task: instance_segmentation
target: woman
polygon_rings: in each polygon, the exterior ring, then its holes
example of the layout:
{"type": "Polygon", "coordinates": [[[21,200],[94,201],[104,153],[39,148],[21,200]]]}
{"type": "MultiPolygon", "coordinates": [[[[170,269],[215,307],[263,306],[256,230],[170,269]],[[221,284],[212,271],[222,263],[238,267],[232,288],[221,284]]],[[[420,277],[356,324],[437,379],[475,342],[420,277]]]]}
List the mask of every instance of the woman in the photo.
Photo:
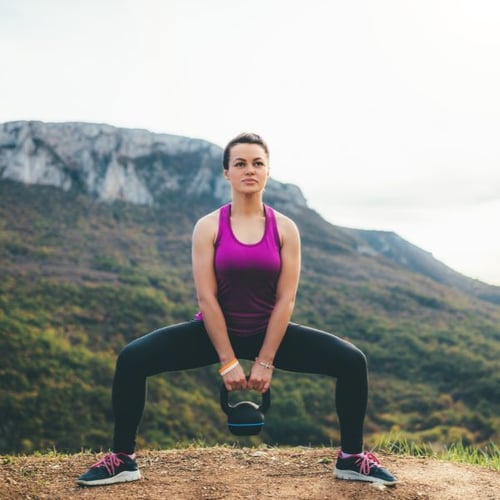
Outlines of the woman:
{"type": "Polygon", "coordinates": [[[137,480],[141,477],[135,459],[135,438],[144,407],[147,377],[162,372],[200,367],[219,362],[219,372],[228,390],[253,389],[263,393],[270,387],[274,367],[286,370],[337,377],[336,404],[341,436],[341,449],[338,454],[335,472],[337,478],[376,482],[389,485],[396,484],[396,478],[380,465],[374,454],[363,452],[363,423],[366,410],[368,388],[366,358],[358,348],[334,335],[290,322],[298,286],[300,270],[300,239],[298,229],[292,220],[263,203],[263,194],[269,175],[269,151],[267,145],[259,135],[245,133],[234,138],[225,148],[223,158],[223,173],[231,187],[231,203],[201,218],[195,225],[192,242],[193,273],[199,306],[199,311],[193,320],[154,331],[128,344],[119,355],[113,385],[113,407],[115,418],[113,450],[78,479],[79,484],[89,486],[137,480]],[[237,358],[254,360],[248,379],[237,358]]]}

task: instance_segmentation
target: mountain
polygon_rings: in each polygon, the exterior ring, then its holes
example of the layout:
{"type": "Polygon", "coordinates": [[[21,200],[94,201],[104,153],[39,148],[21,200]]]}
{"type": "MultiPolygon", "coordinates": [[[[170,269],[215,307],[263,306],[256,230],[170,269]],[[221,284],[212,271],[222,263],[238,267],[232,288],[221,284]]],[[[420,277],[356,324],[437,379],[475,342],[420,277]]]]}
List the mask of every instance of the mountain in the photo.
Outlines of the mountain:
{"type": "MultiPolygon", "coordinates": [[[[221,148],[202,140],[164,134],[153,134],[144,130],[119,129],[108,125],[73,123],[12,122],[0,125],[0,179],[8,179],[30,185],[50,185],[67,191],[78,187],[98,201],[111,202],[116,200],[151,206],[174,194],[197,197],[210,195],[220,205],[229,199],[229,186],[222,176],[214,175],[221,167],[221,148]]],[[[500,287],[494,287],[466,277],[433,258],[431,254],[420,249],[391,232],[338,228],[337,237],[359,253],[371,256],[382,256],[402,267],[485,300],[500,304],[500,287]],[[341,238],[342,231],[351,238],[341,238]]],[[[308,206],[298,186],[280,183],[270,178],[265,196],[281,209],[293,214],[308,206]]]]}
{"type": "MultiPolygon", "coordinates": [[[[109,393],[115,355],[124,343],[158,326],[188,319],[197,311],[190,267],[190,237],[196,218],[228,201],[228,187],[221,174],[221,148],[202,140],[94,124],[15,122],[0,125],[0,350],[7,355],[0,366],[0,384],[4,392],[0,402],[0,451],[26,451],[55,446],[59,449],[101,448],[109,445],[110,424],[109,393]]],[[[335,227],[309,208],[298,187],[271,180],[265,194],[266,201],[295,219],[302,234],[303,270],[294,320],[325,329],[352,340],[369,355],[372,389],[366,425],[368,440],[390,431],[432,442],[484,443],[499,438],[500,382],[500,311],[497,288],[477,283],[476,291],[469,281],[394,234],[335,227]]],[[[216,397],[219,380],[216,370],[211,367],[198,371],[152,377],[140,445],[171,446],[182,440],[201,439],[216,443],[228,438],[216,397]]],[[[323,378],[277,372],[273,385],[275,397],[263,438],[272,443],[301,444],[338,442],[338,429],[331,399],[332,387],[323,378]]]]}
{"type": "Polygon", "coordinates": [[[434,258],[432,254],[414,245],[400,237],[395,232],[342,228],[349,234],[361,242],[362,244],[358,246],[358,251],[374,256],[381,255],[404,268],[428,277],[439,283],[455,288],[480,299],[500,304],[500,287],[490,285],[463,275],[455,271],[445,264],[434,258]]]}

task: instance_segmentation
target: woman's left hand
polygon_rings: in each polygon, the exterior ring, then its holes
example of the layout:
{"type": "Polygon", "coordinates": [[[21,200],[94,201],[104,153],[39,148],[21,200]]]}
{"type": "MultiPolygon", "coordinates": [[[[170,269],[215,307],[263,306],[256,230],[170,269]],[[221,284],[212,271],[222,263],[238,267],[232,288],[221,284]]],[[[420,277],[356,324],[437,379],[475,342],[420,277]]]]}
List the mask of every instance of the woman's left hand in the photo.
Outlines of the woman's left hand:
{"type": "Polygon", "coordinates": [[[273,368],[267,368],[261,365],[256,361],[255,361],[251,368],[249,378],[248,377],[247,389],[257,390],[258,392],[263,393],[267,391],[270,387],[271,383],[273,368]]]}

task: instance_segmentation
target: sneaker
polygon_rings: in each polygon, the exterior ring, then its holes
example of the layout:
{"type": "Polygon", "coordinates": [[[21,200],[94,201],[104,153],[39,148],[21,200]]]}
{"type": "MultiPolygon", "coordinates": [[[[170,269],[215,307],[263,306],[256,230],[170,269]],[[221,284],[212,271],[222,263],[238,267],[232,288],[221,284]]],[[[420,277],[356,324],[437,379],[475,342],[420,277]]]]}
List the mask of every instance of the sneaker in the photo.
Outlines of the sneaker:
{"type": "Polygon", "coordinates": [[[108,453],[103,458],[93,465],[87,472],[83,474],[77,479],[77,484],[85,486],[94,486],[107,485],[121,482],[134,481],[140,479],[141,475],[136,463],[135,459],[123,453],[108,453]]]}
{"type": "Polygon", "coordinates": [[[396,484],[398,480],[387,470],[380,466],[380,462],[373,453],[365,452],[359,455],[355,455],[347,458],[341,458],[341,452],[339,451],[336,464],[335,473],[335,477],[339,479],[363,481],[382,484],[389,486],[396,484]]]}

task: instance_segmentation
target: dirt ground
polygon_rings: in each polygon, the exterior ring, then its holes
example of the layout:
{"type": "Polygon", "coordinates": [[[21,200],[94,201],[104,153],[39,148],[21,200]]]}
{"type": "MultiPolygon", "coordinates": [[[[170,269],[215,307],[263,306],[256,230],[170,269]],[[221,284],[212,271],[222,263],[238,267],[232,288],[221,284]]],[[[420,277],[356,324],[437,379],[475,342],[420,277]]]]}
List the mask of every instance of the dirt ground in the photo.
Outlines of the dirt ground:
{"type": "Polygon", "coordinates": [[[0,496],[1,500],[22,499],[150,499],[154,500],[239,499],[337,499],[379,499],[500,500],[500,473],[489,469],[429,459],[378,455],[382,464],[397,476],[400,482],[392,487],[375,486],[370,484],[333,479],[333,472],[335,451],[327,448],[244,448],[214,447],[142,452],[137,460],[143,477],[140,481],[102,487],[80,487],[75,482],[76,478],[103,455],[81,454],[69,456],[44,456],[0,457],[0,496]]]}

